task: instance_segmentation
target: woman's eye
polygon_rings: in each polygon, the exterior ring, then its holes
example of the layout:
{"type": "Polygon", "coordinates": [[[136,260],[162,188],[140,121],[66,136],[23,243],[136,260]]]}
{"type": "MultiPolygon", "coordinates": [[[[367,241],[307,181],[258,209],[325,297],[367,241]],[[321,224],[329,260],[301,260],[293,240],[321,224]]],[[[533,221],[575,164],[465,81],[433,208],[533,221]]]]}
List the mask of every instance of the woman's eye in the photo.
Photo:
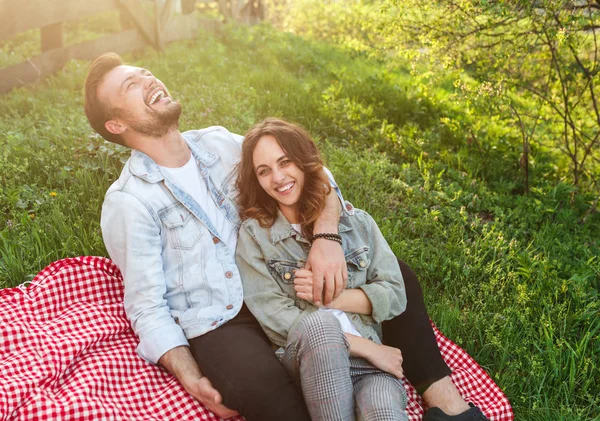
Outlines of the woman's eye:
{"type": "Polygon", "coordinates": [[[292,162],[288,159],[281,161],[280,165],[283,166],[285,166],[291,163],[292,162]]]}
{"type": "Polygon", "coordinates": [[[267,174],[269,170],[267,169],[261,169],[258,173],[259,176],[262,176],[267,174]]]}
{"type": "Polygon", "coordinates": [[[132,82],[128,84],[127,89],[129,89],[133,86],[136,85],[136,82],[132,82]]]}

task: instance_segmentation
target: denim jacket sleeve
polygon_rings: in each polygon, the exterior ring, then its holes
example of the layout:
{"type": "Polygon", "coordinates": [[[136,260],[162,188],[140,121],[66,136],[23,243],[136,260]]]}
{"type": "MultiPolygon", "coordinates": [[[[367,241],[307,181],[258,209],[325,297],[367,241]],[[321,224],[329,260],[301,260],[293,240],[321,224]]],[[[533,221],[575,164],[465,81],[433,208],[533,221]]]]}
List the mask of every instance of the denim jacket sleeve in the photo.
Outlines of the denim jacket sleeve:
{"type": "Polygon", "coordinates": [[[367,212],[360,212],[365,216],[364,223],[368,226],[368,230],[370,248],[369,253],[371,261],[367,270],[367,282],[359,287],[365,292],[371,302],[373,310],[371,316],[362,316],[363,321],[370,323],[380,323],[401,314],[406,308],[407,302],[404,280],[397,260],[394,254],[373,218],[367,212]]]}
{"type": "Polygon", "coordinates": [[[244,141],[244,136],[230,132],[231,135],[234,141],[240,148],[241,149],[243,141],[244,141]]]}
{"type": "Polygon", "coordinates": [[[353,215],[353,207],[347,208],[345,205],[345,201],[342,194],[341,190],[337,184],[331,172],[328,168],[324,167],[323,166],[323,170],[329,179],[330,185],[334,190],[338,197],[340,201],[342,212],[342,214],[347,215],[353,215]]]}
{"type": "Polygon", "coordinates": [[[156,364],[161,356],[172,348],[189,344],[182,330],[172,318],[165,297],[166,289],[161,254],[162,248],[161,244],[160,225],[149,209],[141,199],[126,191],[116,190],[107,194],[103,205],[101,221],[102,233],[106,248],[111,258],[121,270],[124,280],[124,303],[125,311],[134,331],[140,339],[137,351],[140,356],[147,361],[156,364]]]}
{"type": "Polygon", "coordinates": [[[239,232],[236,253],[236,262],[242,277],[245,303],[264,329],[271,341],[280,346],[284,346],[289,332],[303,317],[308,312],[301,310],[295,306],[294,300],[285,293],[270,273],[260,247],[255,238],[248,230],[245,224],[241,225],[239,232]]]}

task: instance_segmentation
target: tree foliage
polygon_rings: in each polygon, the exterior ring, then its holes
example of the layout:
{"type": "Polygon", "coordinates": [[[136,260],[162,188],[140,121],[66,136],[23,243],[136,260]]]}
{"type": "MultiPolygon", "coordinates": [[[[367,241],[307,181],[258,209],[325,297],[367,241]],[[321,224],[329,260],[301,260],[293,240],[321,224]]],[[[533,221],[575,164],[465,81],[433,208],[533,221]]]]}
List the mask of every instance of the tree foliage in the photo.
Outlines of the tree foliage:
{"type": "Polygon", "coordinates": [[[380,27],[388,40],[402,40],[402,45],[439,60],[443,65],[463,69],[478,82],[496,92],[495,98],[496,111],[505,119],[513,122],[520,132],[523,141],[521,162],[527,184],[530,143],[537,142],[542,146],[557,148],[568,160],[571,180],[574,185],[584,189],[597,189],[600,172],[600,149],[599,58],[600,2],[589,0],[488,1],[484,0],[452,0],[436,2],[423,2],[416,0],[391,0],[386,3],[385,11],[395,13],[395,18],[380,27]]]}

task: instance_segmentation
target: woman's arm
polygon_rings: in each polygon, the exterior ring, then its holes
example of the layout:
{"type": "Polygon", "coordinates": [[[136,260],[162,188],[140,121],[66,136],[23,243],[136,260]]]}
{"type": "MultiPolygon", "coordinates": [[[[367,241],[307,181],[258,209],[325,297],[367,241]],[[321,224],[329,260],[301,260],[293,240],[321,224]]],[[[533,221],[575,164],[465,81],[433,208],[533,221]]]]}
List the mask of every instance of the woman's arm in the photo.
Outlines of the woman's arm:
{"type": "MultiPolygon", "coordinates": [[[[364,211],[356,212],[355,218],[361,218],[361,223],[365,225],[368,237],[370,265],[367,269],[367,282],[353,289],[345,289],[340,296],[326,307],[359,314],[367,324],[380,323],[385,320],[391,319],[404,311],[406,307],[406,294],[402,274],[396,258],[372,217],[364,211]]],[[[295,288],[298,297],[321,307],[321,305],[313,300],[314,290],[320,285],[310,270],[297,270],[295,276],[295,288]]]]}
{"type": "Polygon", "coordinates": [[[350,345],[350,355],[363,358],[370,362],[374,366],[399,378],[403,376],[402,364],[403,360],[400,349],[378,344],[365,338],[345,333],[346,338],[350,345]]]}
{"type": "MultiPolygon", "coordinates": [[[[326,308],[336,309],[349,312],[365,315],[371,315],[373,310],[371,302],[363,290],[359,289],[344,289],[339,297],[326,306],[326,308]]],[[[302,269],[295,272],[295,289],[298,298],[308,301],[318,306],[323,307],[322,305],[314,303],[313,298],[314,287],[315,283],[313,274],[310,270],[302,269]]]]}

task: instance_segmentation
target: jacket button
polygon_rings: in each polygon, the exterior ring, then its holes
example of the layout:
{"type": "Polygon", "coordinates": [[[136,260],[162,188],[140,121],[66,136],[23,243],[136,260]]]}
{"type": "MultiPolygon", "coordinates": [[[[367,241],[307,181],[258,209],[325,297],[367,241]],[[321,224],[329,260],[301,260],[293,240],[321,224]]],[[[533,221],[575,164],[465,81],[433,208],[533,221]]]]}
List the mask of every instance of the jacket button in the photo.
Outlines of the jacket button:
{"type": "Polygon", "coordinates": [[[233,274],[231,271],[227,271],[225,274],[226,277],[228,278],[232,278],[233,274]]]}
{"type": "Polygon", "coordinates": [[[211,327],[212,325],[213,327],[217,325],[217,321],[215,321],[211,323],[211,327]]]}
{"type": "Polygon", "coordinates": [[[218,244],[220,240],[219,239],[218,237],[213,237],[213,242],[214,244],[218,244]]]}
{"type": "Polygon", "coordinates": [[[230,304],[226,306],[226,309],[229,310],[233,309],[234,306],[231,304],[230,304]]]}
{"type": "Polygon", "coordinates": [[[359,265],[361,266],[359,267],[364,267],[366,266],[366,262],[364,260],[360,260],[359,265]]]}
{"type": "Polygon", "coordinates": [[[175,323],[179,325],[180,323],[179,318],[177,317],[174,318],[175,323]]]}
{"type": "Polygon", "coordinates": [[[287,280],[291,279],[291,274],[290,272],[286,272],[284,275],[284,278],[287,280]]]}

